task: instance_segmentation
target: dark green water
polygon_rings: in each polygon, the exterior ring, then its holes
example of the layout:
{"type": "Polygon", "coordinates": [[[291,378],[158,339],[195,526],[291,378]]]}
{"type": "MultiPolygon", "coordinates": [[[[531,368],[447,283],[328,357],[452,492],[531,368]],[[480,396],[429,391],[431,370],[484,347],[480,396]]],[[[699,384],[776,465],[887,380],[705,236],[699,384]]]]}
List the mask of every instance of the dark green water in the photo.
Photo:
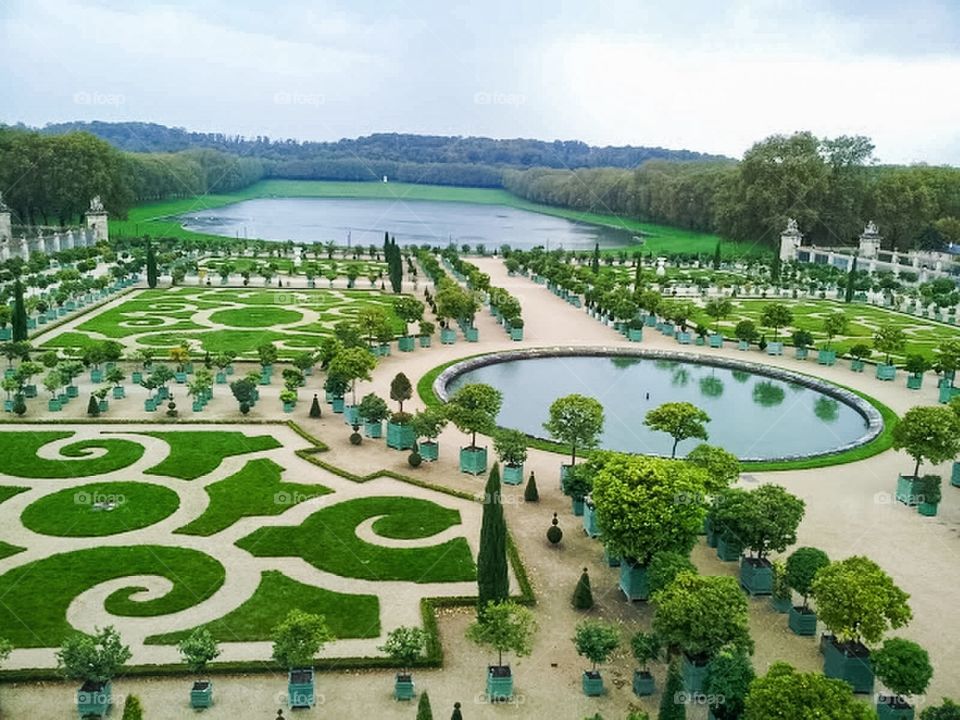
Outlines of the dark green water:
{"type": "MultiPolygon", "coordinates": [[[[673,439],[664,433],[652,431],[643,424],[646,412],[666,402],[687,401],[705,410],[712,419],[707,426],[710,444],[719,446],[742,458],[771,458],[827,452],[861,437],[867,428],[867,421],[852,407],[811,388],[747,372],[690,363],[623,357],[559,357],[521,359],[485,366],[460,375],[450,385],[451,391],[466,383],[483,382],[502,390],[505,399],[497,423],[543,437],[549,436],[541,425],[547,419],[549,405],[558,397],[573,393],[595,397],[604,405],[606,420],[600,446],[612,450],[669,455],[673,439]]],[[[702,441],[690,439],[679,444],[677,455],[683,455],[702,441]]]]}

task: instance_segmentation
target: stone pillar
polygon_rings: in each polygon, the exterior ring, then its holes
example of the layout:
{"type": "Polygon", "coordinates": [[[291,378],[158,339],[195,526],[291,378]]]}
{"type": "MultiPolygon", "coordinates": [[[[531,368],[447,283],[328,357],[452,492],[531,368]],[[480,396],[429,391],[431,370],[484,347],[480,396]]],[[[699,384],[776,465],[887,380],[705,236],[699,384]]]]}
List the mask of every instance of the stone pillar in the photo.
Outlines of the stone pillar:
{"type": "Polygon", "coordinates": [[[794,219],[790,218],[788,220],[786,229],[781,233],[780,240],[780,260],[783,262],[793,262],[797,260],[798,250],[802,241],[802,236],[794,219]]]}
{"type": "Polygon", "coordinates": [[[29,260],[29,250],[27,238],[22,234],[20,240],[17,246],[17,254],[25,261],[29,260]]]}
{"type": "Polygon", "coordinates": [[[866,259],[870,259],[878,257],[880,249],[882,238],[879,234],[876,226],[873,221],[869,221],[859,239],[859,256],[866,259]]]}
{"type": "Polygon", "coordinates": [[[10,245],[10,239],[0,238],[0,263],[5,262],[9,259],[10,245]]]}
{"type": "Polygon", "coordinates": [[[59,252],[61,241],[61,234],[58,232],[52,235],[47,241],[45,248],[46,254],[50,255],[59,252]]]}
{"type": "Polygon", "coordinates": [[[657,257],[656,276],[664,276],[666,273],[665,269],[666,259],[665,257],[657,257]]]}
{"type": "Polygon", "coordinates": [[[61,241],[60,251],[72,249],[74,246],[74,231],[71,229],[66,232],[61,241]]]}
{"type": "Polygon", "coordinates": [[[90,208],[85,214],[87,228],[93,231],[93,244],[100,242],[106,242],[108,239],[108,215],[104,208],[99,196],[95,196],[90,203],[90,208]]]}

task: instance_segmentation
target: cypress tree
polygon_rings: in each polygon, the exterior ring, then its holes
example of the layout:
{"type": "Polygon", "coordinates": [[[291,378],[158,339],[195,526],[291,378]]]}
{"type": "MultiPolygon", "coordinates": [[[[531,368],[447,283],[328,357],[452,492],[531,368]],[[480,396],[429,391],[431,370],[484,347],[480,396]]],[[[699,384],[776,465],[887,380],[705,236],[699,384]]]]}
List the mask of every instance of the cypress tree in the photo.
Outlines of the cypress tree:
{"type": "Polygon", "coordinates": [[[319,403],[317,394],[314,394],[312,402],[309,413],[309,417],[314,418],[321,418],[321,408],[319,403]]]}
{"type": "Polygon", "coordinates": [[[779,254],[775,253],[771,266],[770,270],[771,278],[773,282],[778,283],[780,279],[781,271],[781,260],[779,254]]]}
{"type": "Polygon", "coordinates": [[[713,270],[719,270],[721,265],[721,244],[719,240],[716,244],[714,253],[713,262],[713,270]]]}
{"type": "Polygon", "coordinates": [[[587,568],[584,568],[573,593],[572,603],[575,609],[582,610],[588,610],[592,608],[594,604],[589,576],[587,568]]]}
{"type": "Polygon", "coordinates": [[[595,274],[599,274],[600,264],[600,257],[599,244],[595,242],[595,245],[592,262],[592,272],[595,274]]]}
{"type": "Polygon", "coordinates": [[[148,237],[147,241],[146,258],[146,271],[148,287],[152,289],[156,287],[158,278],[155,252],[152,244],[148,237]]]}
{"type": "Polygon", "coordinates": [[[459,702],[455,702],[453,712],[451,716],[451,720],[463,720],[462,714],[460,709],[462,704],[459,702]]]}
{"type": "Polygon", "coordinates": [[[477,566],[478,590],[478,611],[482,612],[488,602],[498,602],[509,598],[509,585],[506,552],[506,527],[501,500],[501,486],[499,464],[495,463],[491,471],[486,485],[477,566]]]}
{"type": "Polygon", "coordinates": [[[685,704],[679,701],[683,698],[683,680],[680,670],[678,661],[673,661],[669,667],[665,687],[661,699],[658,716],[658,720],[686,720],[686,711],[685,704]]]}
{"type": "Polygon", "coordinates": [[[428,692],[424,691],[421,695],[418,704],[416,720],[433,720],[433,717],[428,692]]]}
{"type": "Polygon", "coordinates": [[[857,264],[857,258],[855,255],[849,272],[847,278],[844,301],[850,304],[853,300],[854,294],[854,283],[857,264]]]}
{"type": "Polygon", "coordinates": [[[97,399],[94,395],[91,395],[88,404],[87,412],[88,416],[93,417],[98,417],[100,413],[99,406],[97,399]]]}
{"type": "Polygon", "coordinates": [[[524,500],[527,502],[539,502],[539,495],[534,473],[532,470],[524,491],[524,500]]]}
{"type": "Polygon", "coordinates": [[[15,280],[14,293],[14,303],[12,321],[12,338],[14,342],[24,342],[28,339],[27,320],[27,316],[22,283],[19,277],[15,280]]]}

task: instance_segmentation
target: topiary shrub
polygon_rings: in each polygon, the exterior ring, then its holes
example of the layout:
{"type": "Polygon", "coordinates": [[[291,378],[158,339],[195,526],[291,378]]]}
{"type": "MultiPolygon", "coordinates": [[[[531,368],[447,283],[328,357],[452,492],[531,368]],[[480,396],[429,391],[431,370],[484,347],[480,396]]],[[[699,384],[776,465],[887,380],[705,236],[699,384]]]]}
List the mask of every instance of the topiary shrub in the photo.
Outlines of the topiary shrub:
{"type": "Polygon", "coordinates": [[[88,403],[87,412],[88,416],[93,417],[98,417],[100,414],[99,404],[95,396],[91,395],[88,403]]]}
{"type": "Polygon", "coordinates": [[[524,490],[524,500],[527,502],[539,502],[539,494],[535,478],[534,472],[531,471],[527,484],[524,490]]]}
{"type": "Polygon", "coordinates": [[[666,682],[666,686],[662,694],[659,709],[658,720],[686,720],[686,709],[683,699],[685,695],[683,680],[678,661],[673,661],[669,667],[666,682]]]}
{"type": "Polygon", "coordinates": [[[358,433],[355,429],[349,437],[350,444],[357,446],[362,443],[362,437],[359,432],[358,433]]]}
{"type": "Polygon", "coordinates": [[[559,528],[558,523],[557,513],[554,512],[551,526],[547,531],[546,535],[548,540],[551,544],[556,545],[562,540],[563,534],[562,530],[559,528]]]}
{"type": "Polygon", "coordinates": [[[244,402],[243,402],[239,404],[239,409],[242,415],[245,415],[249,413],[250,407],[248,403],[244,402]]]}
{"type": "Polygon", "coordinates": [[[424,691],[421,695],[419,700],[416,718],[416,720],[433,720],[433,716],[430,702],[428,692],[424,691]]]}
{"type": "Polygon", "coordinates": [[[415,450],[409,454],[408,459],[408,464],[413,468],[418,468],[422,462],[422,458],[420,454],[415,450]]]}
{"type": "Polygon", "coordinates": [[[584,568],[575,588],[572,599],[573,607],[579,610],[590,610],[594,605],[594,600],[592,594],[591,585],[587,568],[584,568]]]}
{"type": "Polygon", "coordinates": [[[13,411],[18,417],[22,417],[27,411],[27,407],[22,395],[17,395],[14,400],[13,411]]]}
{"type": "Polygon", "coordinates": [[[317,394],[314,394],[311,406],[309,412],[309,418],[321,418],[321,409],[317,394]]]}
{"type": "Polygon", "coordinates": [[[138,697],[134,695],[128,695],[125,702],[121,720],[143,720],[143,713],[141,703],[138,697]]]}

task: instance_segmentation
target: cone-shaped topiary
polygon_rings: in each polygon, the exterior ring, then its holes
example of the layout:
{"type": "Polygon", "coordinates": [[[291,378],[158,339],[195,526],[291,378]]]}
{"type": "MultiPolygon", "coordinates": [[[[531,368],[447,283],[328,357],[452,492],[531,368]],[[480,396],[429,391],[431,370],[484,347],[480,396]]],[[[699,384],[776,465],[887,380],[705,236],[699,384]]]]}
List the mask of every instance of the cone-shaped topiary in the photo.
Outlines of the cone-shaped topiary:
{"type": "Polygon", "coordinates": [[[477,564],[478,592],[478,609],[484,609],[488,602],[498,602],[509,598],[509,584],[506,554],[506,527],[501,500],[501,488],[499,464],[495,463],[491,470],[485,490],[480,539],[480,546],[477,564]]]}
{"type": "Polygon", "coordinates": [[[309,417],[314,418],[321,418],[321,409],[317,394],[314,394],[312,402],[309,413],[309,417]]]}
{"type": "Polygon", "coordinates": [[[562,540],[563,534],[562,530],[559,528],[558,523],[557,513],[554,513],[551,526],[547,531],[546,535],[548,540],[551,544],[556,545],[562,540]]]}
{"type": "Polygon", "coordinates": [[[451,720],[464,720],[460,709],[462,704],[459,702],[455,702],[453,712],[451,716],[451,720]]]}
{"type": "Polygon", "coordinates": [[[669,667],[665,687],[661,699],[658,716],[658,720],[686,720],[686,710],[685,705],[682,701],[685,695],[683,691],[683,680],[678,661],[674,661],[669,667]]]}
{"type": "Polygon", "coordinates": [[[87,412],[88,416],[93,417],[98,417],[100,414],[99,404],[95,396],[91,395],[88,403],[87,412]]]}
{"type": "Polygon", "coordinates": [[[572,599],[573,607],[579,610],[588,610],[592,608],[594,604],[588,572],[587,568],[584,568],[575,588],[572,599]]]}
{"type": "Polygon", "coordinates": [[[531,471],[527,484],[524,490],[524,500],[527,502],[539,502],[539,494],[535,479],[535,475],[533,471],[531,471]]]}
{"type": "Polygon", "coordinates": [[[128,695],[125,701],[121,720],[142,720],[143,716],[141,703],[138,697],[134,695],[128,695]]]}
{"type": "Polygon", "coordinates": [[[433,720],[433,716],[429,698],[428,692],[424,691],[421,695],[419,700],[416,720],[433,720]]]}

